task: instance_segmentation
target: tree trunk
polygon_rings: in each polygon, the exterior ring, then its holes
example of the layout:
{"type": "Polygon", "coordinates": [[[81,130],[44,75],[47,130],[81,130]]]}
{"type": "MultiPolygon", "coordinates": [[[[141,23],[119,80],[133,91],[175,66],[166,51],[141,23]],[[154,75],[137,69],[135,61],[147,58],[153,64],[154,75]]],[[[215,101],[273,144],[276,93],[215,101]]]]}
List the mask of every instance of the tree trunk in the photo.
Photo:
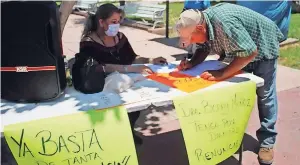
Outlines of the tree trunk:
{"type": "Polygon", "coordinates": [[[63,34],[64,28],[68,19],[69,15],[72,13],[73,7],[76,3],[78,1],[62,1],[61,5],[60,6],[59,13],[60,11],[60,22],[61,30],[61,34],[63,34]]]}

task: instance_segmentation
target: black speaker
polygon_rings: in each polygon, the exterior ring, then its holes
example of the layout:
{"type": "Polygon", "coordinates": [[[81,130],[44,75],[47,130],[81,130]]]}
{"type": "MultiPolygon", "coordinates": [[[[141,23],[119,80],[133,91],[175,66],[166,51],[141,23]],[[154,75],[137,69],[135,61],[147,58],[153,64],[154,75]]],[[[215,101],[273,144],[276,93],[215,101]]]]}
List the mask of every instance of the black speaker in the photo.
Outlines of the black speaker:
{"type": "Polygon", "coordinates": [[[66,87],[66,78],[64,62],[62,51],[62,44],[60,28],[59,13],[58,9],[54,1],[11,1],[7,2],[1,2],[1,58],[1,98],[12,101],[31,102],[36,102],[54,99],[60,96],[66,87]]]}

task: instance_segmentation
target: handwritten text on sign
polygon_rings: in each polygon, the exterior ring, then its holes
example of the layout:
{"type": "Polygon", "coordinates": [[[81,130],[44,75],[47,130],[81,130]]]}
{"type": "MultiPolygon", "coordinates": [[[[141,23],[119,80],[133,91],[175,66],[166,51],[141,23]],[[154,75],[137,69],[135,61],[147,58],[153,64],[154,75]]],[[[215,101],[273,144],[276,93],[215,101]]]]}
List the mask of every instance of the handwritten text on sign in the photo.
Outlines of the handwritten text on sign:
{"type": "Polygon", "coordinates": [[[166,85],[171,87],[176,88],[182,91],[190,93],[200,89],[205,88],[214,84],[218,82],[213,81],[209,81],[201,78],[194,77],[177,72],[172,72],[170,73],[158,73],[149,75],[148,78],[166,85]]]}
{"type": "Polygon", "coordinates": [[[188,154],[190,163],[190,165],[214,165],[226,159],[235,153],[239,148],[254,104],[255,96],[255,90],[256,86],[254,82],[249,81],[223,88],[219,88],[214,90],[193,93],[187,96],[181,97],[174,99],[175,108],[178,116],[183,133],[188,154]]]}
{"type": "Polygon", "coordinates": [[[122,107],[115,107],[115,108],[104,110],[83,112],[71,115],[64,116],[45,119],[24,123],[6,126],[4,132],[6,140],[13,154],[19,165],[105,165],[137,165],[137,158],[129,122],[126,110],[122,107]]]}

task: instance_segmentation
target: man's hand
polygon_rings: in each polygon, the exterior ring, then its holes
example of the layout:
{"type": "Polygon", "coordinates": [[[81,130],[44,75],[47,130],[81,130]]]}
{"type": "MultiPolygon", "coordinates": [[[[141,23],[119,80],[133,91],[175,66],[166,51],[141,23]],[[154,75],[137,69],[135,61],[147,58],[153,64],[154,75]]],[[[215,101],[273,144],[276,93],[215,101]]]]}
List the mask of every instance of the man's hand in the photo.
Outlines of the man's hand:
{"type": "Polygon", "coordinates": [[[219,81],[224,79],[228,77],[225,77],[224,74],[224,70],[222,69],[220,70],[212,70],[206,71],[201,74],[201,78],[211,81],[219,81]]]}
{"type": "Polygon", "coordinates": [[[188,60],[184,59],[185,60],[182,60],[177,68],[178,71],[182,71],[187,70],[192,68],[193,66],[188,60]]]}
{"type": "Polygon", "coordinates": [[[233,61],[227,66],[224,68],[220,70],[213,70],[207,71],[201,74],[201,78],[206,79],[212,81],[218,81],[223,80],[232,76],[240,71],[247,65],[257,56],[258,52],[256,51],[254,51],[250,56],[244,57],[235,57],[233,61]]]}

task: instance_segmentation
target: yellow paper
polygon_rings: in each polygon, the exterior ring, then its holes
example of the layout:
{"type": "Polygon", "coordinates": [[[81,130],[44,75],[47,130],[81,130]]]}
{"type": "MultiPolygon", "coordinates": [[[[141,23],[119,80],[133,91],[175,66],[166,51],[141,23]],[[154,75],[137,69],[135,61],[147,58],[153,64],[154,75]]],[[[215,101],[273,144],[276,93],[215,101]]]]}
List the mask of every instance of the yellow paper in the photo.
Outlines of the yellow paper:
{"type": "Polygon", "coordinates": [[[226,87],[212,90],[195,93],[193,93],[187,96],[175,98],[174,101],[175,108],[179,119],[183,134],[189,159],[190,165],[214,165],[223,161],[235,153],[241,145],[242,139],[252,110],[254,105],[256,92],[256,84],[251,81],[241,83],[226,87]]]}
{"type": "Polygon", "coordinates": [[[186,78],[180,79],[174,82],[174,87],[175,85],[177,89],[190,93],[200,89],[208,87],[218,82],[214,81],[210,81],[200,78],[193,77],[191,78],[186,78]]]}
{"type": "Polygon", "coordinates": [[[10,148],[19,165],[138,165],[136,153],[131,130],[126,109],[123,107],[116,107],[104,110],[82,112],[70,115],[50,118],[23,123],[12,125],[5,127],[4,134],[10,148]]]}
{"type": "Polygon", "coordinates": [[[176,88],[182,91],[189,93],[196,91],[200,89],[208,87],[218,82],[214,81],[211,81],[200,78],[194,77],[180,73],[176,72],[171,72],[173,73],[158,73],[150,75],[147,77],[149,78],[156,81],[174,88],[176,88]]]}

